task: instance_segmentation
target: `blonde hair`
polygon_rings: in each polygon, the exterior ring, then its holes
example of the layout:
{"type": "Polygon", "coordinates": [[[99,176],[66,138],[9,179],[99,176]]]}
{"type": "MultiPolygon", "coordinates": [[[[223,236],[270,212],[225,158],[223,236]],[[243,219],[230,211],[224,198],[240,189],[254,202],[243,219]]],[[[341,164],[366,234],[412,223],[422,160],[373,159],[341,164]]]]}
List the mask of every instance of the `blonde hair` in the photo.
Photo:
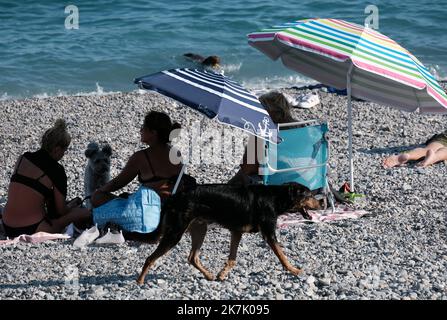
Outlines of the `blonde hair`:
{"type": "Polygon", "coordinates": [[[53,127],[45,131],[42,137],[41,142],[41,148],[49,152],[53,151],[55,147],[67,148],[71,142],[71,138],[67,130],[66,122],[62,119],[57,119],[53,127]]]}
{"type": "Polygon", "coordinates": [[[274,122],[277,123],[283,123],[292,122],[296,121],[291,114],[291,105],[283,94],[279,92],[275,91],[271,91],[259,97],[259,100],[266,109],[274,122]]]}

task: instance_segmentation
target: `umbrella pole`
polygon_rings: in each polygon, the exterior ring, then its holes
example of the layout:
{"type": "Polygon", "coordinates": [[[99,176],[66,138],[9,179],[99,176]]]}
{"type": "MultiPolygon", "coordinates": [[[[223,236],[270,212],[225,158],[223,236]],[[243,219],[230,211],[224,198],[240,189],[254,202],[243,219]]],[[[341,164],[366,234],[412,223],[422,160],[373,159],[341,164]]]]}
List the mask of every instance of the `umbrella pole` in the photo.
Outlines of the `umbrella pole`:
{"type": "Polygon", "coordinates": [[[347,93],[348,121],[348,146],[349,158],[350,180],[350,184],[351,192],[354,192],[354,167],[353,162],[352,139],[352,116],[351,93],[351,75],[353,67],[353,63],[351,63],[347,75],[347,93]]]}

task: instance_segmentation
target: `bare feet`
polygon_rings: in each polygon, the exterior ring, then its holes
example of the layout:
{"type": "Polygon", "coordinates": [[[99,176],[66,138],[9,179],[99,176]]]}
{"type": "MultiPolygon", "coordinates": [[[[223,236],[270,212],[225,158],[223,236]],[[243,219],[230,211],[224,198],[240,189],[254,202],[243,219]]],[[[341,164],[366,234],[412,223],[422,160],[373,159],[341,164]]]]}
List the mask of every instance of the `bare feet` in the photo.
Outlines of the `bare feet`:
{"type": "Polygon", "coordinates": [[[384,159],[383,164],[384,168],[391,168],[396,166],[400,166],[406,163],[409,159],[409,155],[405,153],[402,153],[402,154],[390,156],[390,157],[384,159]]]}
{"type": "Polygon", "coordinates": [[[435,152],[431,149],[429,149],[426,154],[426,155],[425,159],[417,164],[417,166],[425,168],[426,167],[434,163],[435,156],[435,152]]]}

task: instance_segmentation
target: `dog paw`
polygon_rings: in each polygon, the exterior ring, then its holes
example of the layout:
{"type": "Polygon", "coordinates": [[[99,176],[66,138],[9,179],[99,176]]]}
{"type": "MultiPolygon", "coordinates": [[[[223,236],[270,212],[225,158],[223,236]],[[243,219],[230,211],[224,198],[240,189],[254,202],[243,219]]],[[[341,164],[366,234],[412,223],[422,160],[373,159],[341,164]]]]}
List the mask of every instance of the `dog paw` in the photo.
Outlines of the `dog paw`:
{"type": "Polygon", "coordinates": [[[302,274],[303,273],[303,269],[295,268],[291,268],[289,271],[296,276],[298,276],[302,274]]]}
{"type": "Polygon", "coordinates": [[[138,277],[137,282],[137,284],[141,286],[144,285],[144,277],[140,277],[142,276],[138,277]]]}
{"type": "Polygon", "coordinates": [[[220,281],[224,281],[227,275],[227,273],[220,272],[217,276],[217,280],[220,281]]]}
{"type": "Polygon", "coordinates": [[[210,281],[214,281],[215,279],[214,275],[210,273],[206,273],[208,274],[204,274],[205,278],[210,281]]]}
{"type": "Polygon", "coordinates": [[[230,272],[230,268],[227,267],[223,269],[218,273],[217,278],[217,280],[222,281],[224,281],[229,273],[230,272]]]}

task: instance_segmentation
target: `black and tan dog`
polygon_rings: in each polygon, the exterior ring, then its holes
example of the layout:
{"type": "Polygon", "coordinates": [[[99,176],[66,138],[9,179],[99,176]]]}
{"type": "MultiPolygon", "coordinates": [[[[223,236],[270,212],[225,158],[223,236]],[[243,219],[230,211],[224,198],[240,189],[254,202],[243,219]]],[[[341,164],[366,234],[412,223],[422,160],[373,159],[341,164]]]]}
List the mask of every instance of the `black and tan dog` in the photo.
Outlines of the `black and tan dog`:
{"type": "Polygon", "coordinates": [[[235,265],[238,246],[243,232],[261,232],[263,237],[286,269],[295,275],[301,274],[301,270],[291,265],[285,256],[276,238],[276,225],[278,216],[286,212],[299,212],[308,217],[307,209],[317,209],[321,208],[319,201],[314,198],[312,192],[304,186],[297,184],[290,184],[278,186],[266,186],[262,185],[242,186],[216,184],[214,185],[198,185],[194,190],[178,193],[167,200],[162,209],[162,235],[158,246],[154,252],[147,258],[138,280],[138,284],[143,284],[145,276],[150,268],[158,258],[165,254],[179,242],[188,227],[191,234],[192,246],[188,261],[205,275],[206,279],[213,280],[214,276],[200,264],[199,252],[207,231],[207,224],[216,223],[231,231],[231,241],[229,258],[224,267],[216,277],[222,281],[235,265]]]}

